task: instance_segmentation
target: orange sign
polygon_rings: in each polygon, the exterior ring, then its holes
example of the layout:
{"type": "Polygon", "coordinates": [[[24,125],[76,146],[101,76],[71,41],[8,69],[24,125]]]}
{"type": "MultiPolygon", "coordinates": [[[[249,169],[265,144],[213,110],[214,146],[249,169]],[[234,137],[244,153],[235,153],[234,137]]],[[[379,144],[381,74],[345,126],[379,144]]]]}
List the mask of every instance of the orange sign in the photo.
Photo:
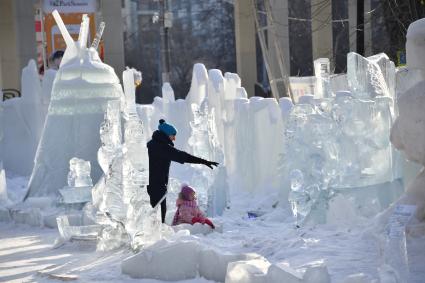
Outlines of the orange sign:
{"type": "MultiPolygon", "coordinates": [[[[45,15],[44,27],[46,38],[47,56],[49,57],[57,50],[65,50],[66,45],[53,17],[51,14],[45,15]]],[[[78,39],[83,13],[70,13],[64,14],[60,13],[61,17],[69,32],[71,36],[74,40],[78,39]]],[[[94,38],[96,30],[95,25],[95,16],[93,12],[87,15],[90,19],[90,25],[88,39],[88,46],[90,46],[92,41],[94,38]]]]}

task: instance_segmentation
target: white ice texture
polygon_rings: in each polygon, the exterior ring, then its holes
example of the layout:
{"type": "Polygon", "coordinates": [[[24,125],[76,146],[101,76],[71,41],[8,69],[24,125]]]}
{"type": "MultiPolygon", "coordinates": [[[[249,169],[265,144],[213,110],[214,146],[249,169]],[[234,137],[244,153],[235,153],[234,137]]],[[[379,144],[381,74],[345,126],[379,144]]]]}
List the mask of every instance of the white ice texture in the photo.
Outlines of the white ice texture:
{"type": "Polygon", "coordinates": [[[90,162],[82,159],[77,158],[73,157],[69,162],[68,185],[68,187],[86,187],[91,186],[93,185],[92,180],[90,176],[91,170],[90,162]]]}
{"type": "Polygon", "coordinates": [[[390,60],[386,54],[382,53],[371,56],[366,58],[354,52],[350,52],[347,56],[347,77],[349,89],[350,89],[354,97],[370,99],[379,96],[387,96],[394,97],[395,79],[395,64],[390,60]]]}
{"type": "Polygon", "coordinates": [[[100,145],[99,129],[108,101],[118,99],[122,96],[122,90],[117,76],[112,68],[101,61],[96,50],[87,48],[88,17],[84,17],[81,28],[80,41],[74,42],[65,27],[58,13],[53,14],[67,46],[61,65],[54,82],[50,104],[42,136],[37,150],[34,168],[30,179],[28,196],[36,196],[53,195],[66,184],[68,169],[68,161],[73,157],[81,158],[90,162],[93,170],[92,175],[94,182],[101,177],[101,170],[96,161],[96,152],[100,145]]]}
{"type": "Polygon", "coordinates": [[[407,65],[410,70],[418,69],[425,70],[425,59],[424,44],[423,39],[425,35],[425,19],[420,19],[410,24],[407,31],[406,40],[406,60],[407,65]]]}
{"type": "Polygon", "coordinates": [[[70,240],[71,238],[82,239],[87,239],[96,240],[101,228],[100,225],[85,225],[82,223],[75,223],[78,225],[71,225],[69,219],[68,215],[62,215],[57,217],[57,224],[58,230],[60,235],[63,240],[70,240]]]}
{"type": "Polygon", "coordinates": [[[386,69],[394,65],[383,55],[378,55],[366,58],[351,52],[348,57],[348,77],[352,84],[352,92],[346,92],[333,98],[313,99],[304,104],[296,104],[291,111],[285,127],[285,151],[281,164],[283,180],[282,184],[290,186],[289,200],[299,223],[311,220],[322,223],[326,220],[325,214],[329,199],[334,192],[331,188],[346,189],[373,185],[393,181],[396,177],[394,171],[393,151],[389,141],[389,135],[392,123],[393,98],[388,89],[394,90],[394,86],[387,87],[394,83],[395,73],[386,69]],[[308,219],[310,215],[313,219],[308,219]]]}
{"type": "Polygon", "coordinates": [[[172,242],[163,240],[145,249],[141,252],[124,260],[121,266],[123,273],[135,278],[147,278],[170,281],[176,281],[194,278],[198,275],[198,265],[199,255],[201,247],[197,241],[192,240],[172,242]]]}
{"type": "Polygon", "coordinates": [[[0,101],[0,108],[3,108],[4,113],[0,119],[0,123],[4,125],[4,137],[2,141],[0,138],[0,159],[3,160],[5,168],[21,175],[30,175],[34,164],[34,158],[43,127],[44,120],[42,114],[41,93],[41,89],[39,77],[35,61],[31,59],[27,66],[23,68],[21,80],[21,97],[0,101]]]}
{"type": "Polygon", "coordinates": [[[102,145],[99,149],[98,154],[99,163],[105,174],[96,185],[93,191],[93,200],[100,213],[99,222],[103,227],[98,245],[98,249],[104,250],[116,248],[126,244],[131,244],[133,248],[137,248],[160,239],[160,220],[158,208],[151,208],[146,189],[149,173],[149,166],[144,125],[137,114],[135,103],[135,86],[141,83],[137,81],[139,72],[133,69],[128,69],[122,73],[125,92],[124,107],[121,106],[119,101],[109,101],[103,122],[100,128],[100,134],[102,145]],[[122,135],[122,116],[124,120],[124,139],[122,135]],[[120,108],[125,109],[121,118],[120,108]]]}
{"type": "MultiPolygon", "coordinates": [[[[138,107],[139,114],[147,128],[147,132],[150,134],[157,129],[159,119],[163,118],[177,127],[178,134],[175,147],[189,152],[204,159],[216,161],[223,165],[224,161],[223,146],[220,141],[219,127],[223,130],[223,119],[216,113],[222,111],[221,102],[225,95],[224,86],[224,78],[219,70],[214,70],[214,80],[209,77],[203,64],[195,64],[193,73],[191,93],[185,100],[174,100],[173,90],[169,84],[164,84],[162,91],[162,97],[156,97],[151,107],[143,106],[138,107]],[[214,93],[214,99],[210,99],[210,93],[214,93]]],[[[212,170],[202,165],[184,166],[172,166],[170,176],[175,177],[193,186],[197,191],[199,203],[202,209],[206,210],[213,215],[221,214],[223,210],[227,205],[228,197],[227,172],[225,168],[218,170],[212,170]]],[[[241,83],[237,74],[226,74],[232,82],[227,88],[235,94],[239,95],[235,87],[241,83]]]]}
{"type": "MultiPolygon", "coordinates": [[[[8,196],[7,189],[6,179],[5,170],[4,170],[2,161],[0,159],[0,207],[4,207],[10,204],[12,204],[11,203],[8,196]]],[[[0,129],[1,131],[1,127],[0,129]]],[[[1,136],[0,138],[1,140],[1,136]]]]}

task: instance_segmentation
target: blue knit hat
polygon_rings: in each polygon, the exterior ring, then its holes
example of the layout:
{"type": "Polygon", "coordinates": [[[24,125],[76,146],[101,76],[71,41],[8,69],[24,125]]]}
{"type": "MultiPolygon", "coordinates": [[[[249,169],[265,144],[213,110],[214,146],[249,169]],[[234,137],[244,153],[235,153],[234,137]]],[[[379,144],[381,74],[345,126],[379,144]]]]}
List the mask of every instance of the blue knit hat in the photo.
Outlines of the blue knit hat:
{"type": "Polygon", "coordinates": [[[168,136],[173,136],[177,134],[177,130],[176,129],[173,125],[166,123],[164,119],[160,119],[159,122],[158,130],[162,131],[164,133],[168,136]]]}

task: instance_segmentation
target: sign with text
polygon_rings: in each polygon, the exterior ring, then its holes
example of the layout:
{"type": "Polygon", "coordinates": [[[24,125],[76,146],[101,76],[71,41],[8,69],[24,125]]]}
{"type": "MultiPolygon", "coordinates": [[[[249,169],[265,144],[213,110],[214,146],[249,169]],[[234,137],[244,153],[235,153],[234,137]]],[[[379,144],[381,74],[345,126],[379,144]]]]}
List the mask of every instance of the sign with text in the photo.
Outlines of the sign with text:
{"type": "Polygon", "coordinates": [[[50,13],[57,9],[59,13],[92,13],[96,12],[96,0],[43,0],[43,9],[44,13],[50,13]]]}

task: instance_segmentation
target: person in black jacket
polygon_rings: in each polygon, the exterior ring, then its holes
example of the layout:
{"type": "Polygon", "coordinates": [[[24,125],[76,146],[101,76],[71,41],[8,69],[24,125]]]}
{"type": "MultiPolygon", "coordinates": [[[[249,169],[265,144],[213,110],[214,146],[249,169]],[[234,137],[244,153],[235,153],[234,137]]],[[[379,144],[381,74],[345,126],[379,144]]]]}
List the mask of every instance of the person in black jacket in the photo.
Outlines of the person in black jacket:
{"type": "Polygon", "coordinates": [[[218,166],[219,163],[205,160],[201,158],[192,155],[184,151],[179,150],[174,147],[174,142],[176,137],[177,131],[174,126],[165,122],[162,118],[159,122],[158,130],[153,133],[152,138],[147,144],[149,160],[149,185],[147,186],[147,190],[150,197],[151,206],[154,207],[163,199],[161,203],[161,215],[162,223],[165,223],[166,207],[166,200],[165,196],[167,191],[167,187],[169,175],[169,170],[171,161],[182,163],[204,164],[213,170],[213,166],[218,166]]]}

